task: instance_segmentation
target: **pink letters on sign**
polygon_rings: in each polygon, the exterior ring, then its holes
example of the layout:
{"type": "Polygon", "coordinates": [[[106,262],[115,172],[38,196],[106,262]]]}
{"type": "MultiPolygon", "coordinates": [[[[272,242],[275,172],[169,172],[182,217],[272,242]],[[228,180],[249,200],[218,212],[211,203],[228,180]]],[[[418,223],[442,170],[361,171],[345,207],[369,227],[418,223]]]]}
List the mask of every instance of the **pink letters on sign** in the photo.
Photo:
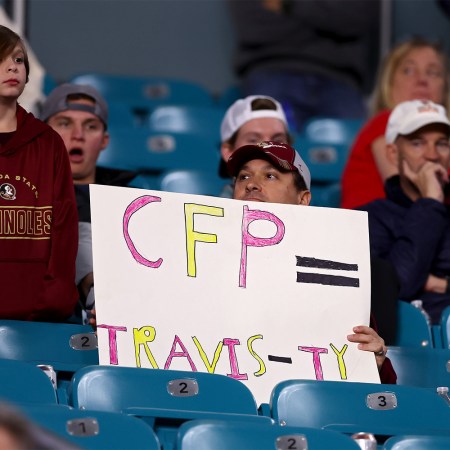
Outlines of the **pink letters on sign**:
{"type": "Polygon", "coordinates": [[[276,245],[283,239],[285,232],[285,227],[282,221],[272,213],[266,211],[256,210],[249,210],[248,206],[243,206],[242,235],[242,243],[241,258],[239,280],[239,287],[246,287],[247,257],[247,246],[260,247],[276,245]],[[277,230],[274,236],[270,238],[261,238],[251,235],[248,229],[250,224],[256,220],[267,220],[275,224],[277,228],[277,230]]]}
{"type": "Polygon", "coordinates": [[[320,353],[324,353],[327,354],[328,350],[324,348],[313,347],[299,346],[298,349],[302,351],[309,352],[313,353],[313,362],[315,371],[316,379],[317,380],[323,380],[323,373],[320,358],[320,353]]]}
{"type": "Polygon", "coordinates": [[[240,374],[238,364],[237,358],[235,350],[235,345],[240,345],[240,341],[237,339],[224,338],[223,341],[224,346],[228,346],[231,371],[232,373],[226,375],[232,378],[240,380],[247,380],[248,378],[247,374],[240,374]]]}
{"type": "Polygon", "coordinates": [[[97,326],[97,328],[104,328],[108,329],[109,340],[110,362],[111,365],[118,365],[118,355],[117,346],[116,331],[127,331],[127,327],[115,326],[102,324],[97,326]]]}
{"type": "Polygon", "coordinates": [[[149,203],[154,202],[160,202],[162,198],[148,195],[145,195],[134,200],[126,209],[123,219],[123,232],[125,240],[130,251],[134,259],[139,263],[145,266],[153,268],[158,268],[162,263],[164,259],[160,258],[156,261],[149,261],[138,252],[129,234],[128,227],[131,216],[141,208],[149,203]]]}
{"type": "Polygon", "coordinates": [[[176,357],[180,357],[187,358],[193,372],[194,372],[198,371],[187,349],[181,340],[176,334],[175,336],[171,350],[168,359],[167,359],[165,364],[164,369],[169,369],[173,358],[176,357]],[[175,351],[177,344],[181,347],[182,351],[183,352],[177,352],[175,351]]]}

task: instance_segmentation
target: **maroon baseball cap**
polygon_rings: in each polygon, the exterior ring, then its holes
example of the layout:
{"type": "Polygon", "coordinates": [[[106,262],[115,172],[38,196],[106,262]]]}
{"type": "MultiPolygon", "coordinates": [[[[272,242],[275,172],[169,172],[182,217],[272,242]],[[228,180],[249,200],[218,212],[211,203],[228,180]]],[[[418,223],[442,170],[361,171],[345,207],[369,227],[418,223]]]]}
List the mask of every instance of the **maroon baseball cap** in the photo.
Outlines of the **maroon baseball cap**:
{"type": "Polygon", "coordinates": [[[276,167],[283,171],[299,172],[303,178],[308,189],[310,189],[311,179],[310,171],[305,163],[296,150],[288,144],[279,142],[269,141],[264,141],[255,145],[246,145],[239,148],[231,155],[227,163],[228,172],[232,176],[236,176],[244,163],[256,159],[264,159],[269,161],[276,167]]]}

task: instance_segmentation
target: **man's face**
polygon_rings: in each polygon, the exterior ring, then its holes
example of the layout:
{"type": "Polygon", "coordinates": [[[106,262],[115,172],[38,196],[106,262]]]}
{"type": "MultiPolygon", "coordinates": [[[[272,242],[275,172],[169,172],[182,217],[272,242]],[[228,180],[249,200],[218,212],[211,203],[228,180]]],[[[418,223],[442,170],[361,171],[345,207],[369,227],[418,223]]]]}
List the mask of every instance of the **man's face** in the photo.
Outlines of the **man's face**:
{"type": "Polygon", "coordinates": [[[445,125],[437,124],[432,124],[422,128],[407,136],[399,136],[392,146],[392,151],[397,161],[400,174],[404,173],[404,166],[405,162],[414,173],[418,173],[425,163],[430,162],[438,164],[442,166],[446,171],[450,166],[450,155],[449,134],[448,129],[445,125]]]}
{"type": "Polygon", "coordinates": [[[239,129],[235,143],[231,145],[227,143],[222,144],[221,152],[223,160],[227,162],[231,154],[238,148],[244,145],[253,144],[257,144],[263,141],[276,141],[286,143],[288,142],[288,134],[285,125],[281,120],[274,118],[257,118],[247,122],[239,129]]]}
{"type": "MultiPolygon", "coordinates": [[[[67,110],[54,115],[48,120],[48,124],[61,136],[68,152],[74,184],[85,184],[95,182],[95,171],[96,163],[100,153],[107,145],[109,141],[109,137],[105,130],[103,122],[94,114],[86,111],[71,110],[67,110]]],[[[73,103],[93,105],[93,101],[86,99],[78,99],[70,102],[73,103]]]]}
{"type": "Polygon", "coordinates": [[[256,159],[247,162],[242,166],[236,178],[235,182],[233,198],[241,200],[278,203],[287,204],[299,204],[308,205],[311,197],[309,191],[298,191],[294,179],[294,174],[291,172],[281,172],[269,162],[266,160],[256,159]]]}

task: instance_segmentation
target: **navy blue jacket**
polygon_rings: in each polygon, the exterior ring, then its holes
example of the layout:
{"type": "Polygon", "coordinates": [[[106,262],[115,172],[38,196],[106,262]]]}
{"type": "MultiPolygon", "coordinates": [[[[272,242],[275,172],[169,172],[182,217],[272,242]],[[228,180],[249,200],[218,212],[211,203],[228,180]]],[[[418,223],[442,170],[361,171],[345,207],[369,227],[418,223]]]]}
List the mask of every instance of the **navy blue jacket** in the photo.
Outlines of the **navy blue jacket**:
{"type": "Polygon", "coordinates": [[[409,301],[415,299],[422,299],[424,307],[431,317],[433,323],[438,323],[443,309],[450,304],[450,293],[441,294],[423,291],[429,273],[441,278],[450,275],[450,212],[447,206],[435,200],[428,198],[421,198],[414,202],[407,197],[401,189],[399,176],[395,176],[387,180],[385,188],[387,198],[374,201],[359,208],[369,212],[369,226],[371,255],[380,257],[389,260],[396,268],[400,282],[400,298],[409,301]]]}

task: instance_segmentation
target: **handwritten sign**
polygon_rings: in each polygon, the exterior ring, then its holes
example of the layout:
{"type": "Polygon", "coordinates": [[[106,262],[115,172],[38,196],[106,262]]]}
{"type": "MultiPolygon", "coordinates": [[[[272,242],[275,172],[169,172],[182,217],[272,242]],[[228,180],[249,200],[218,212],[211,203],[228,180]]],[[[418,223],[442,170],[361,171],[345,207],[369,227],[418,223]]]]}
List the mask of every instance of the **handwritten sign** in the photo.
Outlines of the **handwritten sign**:
{"type": "Polygon", "coordinates": [[[91,191],[94,268],[100,364],[220,373],[242,381],[251,389],[258,403],[269,401],[271,391],[278,381],[296,378],[380,382],[373,354],[359,350],[346,339],[355,325],[369,324],[370,306],[370,272],[367,216],[366,212],[253,202],[245,202],[219,198],[93,185],[91,191]]]}

